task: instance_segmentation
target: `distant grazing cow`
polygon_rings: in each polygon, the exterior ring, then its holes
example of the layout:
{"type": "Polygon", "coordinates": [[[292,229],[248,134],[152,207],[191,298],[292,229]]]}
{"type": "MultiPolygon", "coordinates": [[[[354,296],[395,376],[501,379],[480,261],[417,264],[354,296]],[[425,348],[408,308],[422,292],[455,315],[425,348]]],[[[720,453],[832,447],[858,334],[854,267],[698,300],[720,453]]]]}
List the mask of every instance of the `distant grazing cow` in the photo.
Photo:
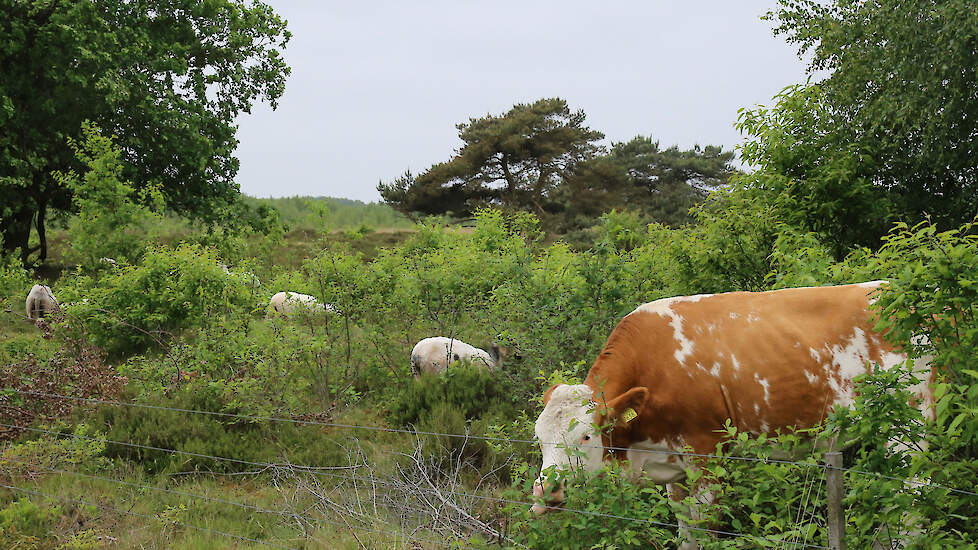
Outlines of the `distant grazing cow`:
{"type": "Polygon", "coordinates": [[[35,320],[42,318],[45,315],[57,310],[59,307],[58,303],[49,286],[35,284],[31,289],[26,300],[26,314],[30,319],[35,320]]]}
{"type": "Polygon", "coordinates": [[[424,373],[438,374],[446,370],[449,365],[457,361],[468,361],[476,365],[484,366],[490,369],[501,367],[504,350],[495,344],[491,345],[489,352],[475,347],[456,339],[438,336],[423,339],[416,344],[411,353],[411,366],[413,375],[418,378],[424,373]]]}
{"type": "Polygon", "coordinates": [[[111,258],[107,257],[101,257],[99,260],[100,263],[109,264],[107,265],[115,266],[117,265],[117,261],[111,258]]]}
{"type": "Polygon", "coordinates": [[[278,292],[270,299],[269,306],[270,310],[269,315],[273,313],[284,314],[291,314],[299,311],[314,312],[335,312],[335,308],[329,304],[322,304],[313,296],[291,292],[278,292]]]}
{"type": "MultiPolygon", "coordinates": [[[[867,371],[869,362],[887,369],[905,361],[907,356],[884,341],[882,335],[874,331],[869,308],[873,293],[884,281],[842,286],[789,289],[757,293],[741,292],[662,299],[639,307],[619,322],[581,385],[555,385],[544,394],[545,407],[534,428],[542,449],[543,468],[599,470],[604,459],[627,459],[632,474],[644,473],[655,482],[666,484],[672,498],[682,499],[682,490],[676,485],[696,463],[688,457],[672,454],[688,445],[697,453],[714,453],[728,418],[740,433],[773,434],[781,429],[814,427],[823,421],[835,405],[850,406],[855,401],[853,378],[867,371]],[[596,431],[594,426],[614,426],[611,430],[596,431]]],[[[534,512],[540,513],[564,500],[564,486],[545,481],[542,475],[534,485],[534,512]]],[[[932,419],[932,397],[928,381],[913,388],[918,406],[932,419]]],[[[681,548],[696,548],[684,526],[681,531],[688,541],[681,548]]],[[[927,361],[919,358],[916,367],[926,373],[927,361]]],[[[697,497],[701,502],[713,496],[703,491],[697,497]]]]}

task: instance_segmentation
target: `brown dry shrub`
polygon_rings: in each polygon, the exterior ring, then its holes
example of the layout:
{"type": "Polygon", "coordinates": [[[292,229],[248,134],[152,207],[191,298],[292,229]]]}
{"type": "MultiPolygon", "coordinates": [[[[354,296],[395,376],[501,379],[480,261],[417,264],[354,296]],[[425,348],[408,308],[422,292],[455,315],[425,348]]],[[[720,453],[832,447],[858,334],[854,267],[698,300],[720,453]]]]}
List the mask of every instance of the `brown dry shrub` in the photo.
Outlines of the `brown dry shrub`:
{"type": "MultiPolygon", "coordinates": [[[[43,396],[38,394],[51,394],[82,398],[90,398],[111,400],[117,398],[125,387],[126,378],[118,374],[114,367],[106,363],[105,351],[85,341],[65,335],[57,335],[62,341],[62,347],[48,360],[40,360],[31,353],[20,360],[0,366],[0,423],[18,426],[29,426],[38,421],[48,422],[68,419],[75,409],[87,403],[78,400],[43,396]]],[[[10,439],[24,430],[0,425],[0,439],[10,439]]]]}

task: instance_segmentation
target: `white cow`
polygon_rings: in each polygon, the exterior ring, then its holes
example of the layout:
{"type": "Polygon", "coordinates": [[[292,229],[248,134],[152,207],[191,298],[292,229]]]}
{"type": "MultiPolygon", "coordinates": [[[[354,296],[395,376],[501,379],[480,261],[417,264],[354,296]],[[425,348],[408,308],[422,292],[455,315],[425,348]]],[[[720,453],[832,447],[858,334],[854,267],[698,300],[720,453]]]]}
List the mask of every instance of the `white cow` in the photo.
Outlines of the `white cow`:
{"type": "Polygon", "coordinates": [[[415,378],[420,378],[421,374],[426,373],[437,374],[443,372],[454,362],[468,360],[473,364],[487,367],[491,370],[501,366],[503,351],[498,345],[492,344],[489,352],[452,338],[439,336],[426,338],[418,342],[413,349],[411,355],[411,368],[415,378]]]}
{"type": "Polygon", "coordinates": [[[31,289],[26,300],[26,313],[28,318],[35,320],[42,318],[43,316],[59,309],[59,305],[49,286],[35,284],[31,289]]]}
{"type": "Polygon", "coordinates": [[[333,305],[320,303],[315,297],[308,295],[285,291],[276,293],[270,300],[269,305],[270,310],[267,315],[271,316],[273,313],[284,314],[291,314],[299,311],[316,312],[326,312],[333,313],[336,311],[333,305]]]}

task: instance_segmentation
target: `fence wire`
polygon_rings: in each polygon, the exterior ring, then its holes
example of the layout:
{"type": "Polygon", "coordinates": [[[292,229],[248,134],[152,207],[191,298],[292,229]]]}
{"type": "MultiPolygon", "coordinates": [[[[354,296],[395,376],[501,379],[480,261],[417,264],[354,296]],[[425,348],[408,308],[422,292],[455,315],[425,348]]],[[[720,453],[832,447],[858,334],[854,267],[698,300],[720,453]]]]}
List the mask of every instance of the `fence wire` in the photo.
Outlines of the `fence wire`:
{"type": "Polygon", "coordinates": [[[809,468],[825,468],[822,464],[815,462],[803,462],[780,459],[737,456],[654,449],[642,449],[561,442],[543,442],[535,440],[445,433],[328,422],[256,415],[248,415],[180,408],[79,397],[10,388],[2,388],[0,392],[9,392],[46,398],[63,399],[116,406],[121,406],[232,418],[243,420],[292,423],[299,425],[307,425],[415,435],[437,436],[500,442],[547,445],[581,449],[598,448],[616,451],[623,451],[703,458],[710,458],[765,463],[783,464],[809,468]]]}
{"type": "MultiPolygon", "coordinates": [[[[286,463],[267,463],[246,461],[183,451],[110,440],[82,435],[0,423],[0,426],[61,436],[103,442],[109,444],[141,448],[176,454],[188,455],[200,458],[204,458],[264,466],[268,469],[285,469],[295,468],[304,473],[317,476],[333,477],[352,480],[352,477],[322,471],[312,467],[293,465],[286,463]]],[[[634,522],[672,529],[681,528],[678,523],[659,522],[651,519],[638,518],[556,506],[542,505],[547,509],[594,517],[634,522]]],[[[769,543],[788,544],[795,547],[829,549],[825,546],[799,542],[791,542],[774,538],[687,525],[683,525],[685,529],[711,534],[762,541],[769,543]]],[[[537,503],[449,490],[445,490],[444,493],[507,504],[519,505],[528,507],[537,503]]],[[[359,480],[380,485],[390,485],[390,483],[378,478],[355,477],[359,480]]],[[[417,491],[435,492],[436,491],[416,488],[417,491]]]]}
{"type": "MultiPolygon", "coordinates": [[[[353,527],[347,524],[297,513],[263,508],[255,505],[194,493],[158,487],[102,476],[67,470],[53,468],[34,463],[11,459],[7,459],[7,461],[35,468],[42,469],[48,472],[79,477],[107,482],[130,487],[200,500],[205,500],[233,506],[256,512],[281,516],[288,519],[304,519],[312,523],[321,523],[353,529],[353,527]]],[[[390,536],[407,538],[420,542],[424,542],[442,546],[451,546],[451,543],[418,537],[401,533],[357,525],[356,529],[369,531],[390,536]]],[[[371,518],[377,520],[380,518],[371,518]]]]}
{"type": "MultiPolygon", "coordinates": [[[[530,439],[525,439],[445,433],[340,423],[279,417],[228,413],[143,404],[41,392],[11,388],[2,388],[0,392],[9,392],[53,399],[64,399],[124,407],[130,407],[223,417],[254,421],[283,422],[295,424],[364,430],[415,435],[424,435],[498,442],[521,443],[570,447],[582,449],[597,448],[619,451],[625,451],[728,460],[734,460],[767,464],[783,464],[808,468],[817,468],[824,469],[826,465],[816,462],[803,462],[792,460],[731,455],[723,455],[654,449],[635,449],[628,447],[608,447],[584,444],[543,442],[530,439]]],[[[884,474],[851,468],[840,468],[844,471],[898,481],[921,487],[932,487],[968,496],[978,496],[978,492],[965,490],[929,482],[891,476],[884,474]]]]}
{"type": "MultiPolygon", "coordinates": [[[[500,442],[551,445],[582,448],[599,448],[695,457],[793,465],[795,466],[825,468],[824,464],[785,460],[649,449],[635,449],[578,444],[543,442],[532,440],[421,431],[256,415],[248,415],[142,404],[5,388],[0,391],[51,399],[61,399],[115,406],[137,407],[146,409],[205,415],[257,422],[280,422],[337,428],[408,434],[415,436],[423,435],[500,442]]],[[[358,481],[389,487],[395,485],[380,478],[338,474],[332,472],[355,469],[355,466],[334,466],[318,467],[292,464],[251,461],[118,441],[16,425],[0,423],[2,427],[68,437],[99,441],[110,444],[218,461],[223,461],[260,468],[252,474],[258,475],[270,470],[284,470],[351,481],[358,481]]],[[[692,526],[682,526],[690,530],[732,537],[743,538],[796,547],[824,549],[828,547],[813,544],[692,526]]],[[[913,479],[902,478],[850,468],[839,468],[844,471],[898,481],[910,485],[931,487],[971,496],[978,496],[978,493],[913,479]]],[[[546,508],[595,517],[642,523],[677,530],[681,525],[583,510],[546,506],[546,508]]],[[[440,493],[507,504],[529,506],[535,503],[443,489],[440,493]]],[[[155,488],[96,476],[98,479],[196,498],[211,500],[237,506],[250,507],[246,504],[176,491],[155,488]]],[[[256,511],[340,525],[353,530],[353,526],[291,513],[251,507],[256,511]]],[[[442,541],[427,540],[401,534],[405,538],[434,544],[447,545],[442,541]]],[[[399,533],[364,527],[356,528],[393,536],[399,533]]],[[[57,473],[86,476],[80,473],[51,470],[57,473]]],[[[254,542],[263,542],[227,534],[233,537],[254,542]]]]}
{"type": "MultiPolygon", "coordinates": [[[[63,395],[10,388],[2,388],[0,392],[9,392],[46,398],[71,400],[116,406],[122,406],[233,418],[244,420],[257,421],[283,422],[296,424],[416,435],[439,436],[452,438],[471,439],[498,442],[550,445],[572,448],[600,448],[609,450],[647,453],[753,462],[768,464],[782,464],[808,468],[824,469],[826,465],[816,462],[805,462],[782,459],[750,457],[652,449],[642,449],[566,443],[543,442],[532,440],[463,434],[456,434],[338,423],[255,415],[247,415],[133,403],[63,395]]],[[[911,485],[931,487],[969,496],[978,496],[978,492],[959,489],[935,483],[891,476],[884,474],[851,468],[840,468],[844,471],[903,482],[911,485]]]]}

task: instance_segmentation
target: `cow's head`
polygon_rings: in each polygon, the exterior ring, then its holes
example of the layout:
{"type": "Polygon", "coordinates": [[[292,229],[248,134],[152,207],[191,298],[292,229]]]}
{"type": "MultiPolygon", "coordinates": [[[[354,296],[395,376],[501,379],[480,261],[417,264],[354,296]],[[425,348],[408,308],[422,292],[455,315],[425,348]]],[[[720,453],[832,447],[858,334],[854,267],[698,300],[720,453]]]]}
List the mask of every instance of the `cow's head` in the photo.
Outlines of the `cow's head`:
{"type": "Polygon", "coordinates": [[[544,505],[535,503],[530,511],[538,514],[546,512],[549,506],[558,505],[564,501],[563,487],[559,480],[560,472],[578,468],[588,471],[597,471],[602,467],[605,451],[601,436],[604,429],[619,426],[623,427],[635,418],[647,401],[649,393],[645,387],[633,388],[615,398],[607,401],[600,397],[595,401],[594,392],[591,386],[558,384],[550,388],[544,395],[545,408],[536,421],[535,432],[541,447],[543,461],[541,474],[534,484],[533,494],[536,499],[543,499],[544,505]]]}

